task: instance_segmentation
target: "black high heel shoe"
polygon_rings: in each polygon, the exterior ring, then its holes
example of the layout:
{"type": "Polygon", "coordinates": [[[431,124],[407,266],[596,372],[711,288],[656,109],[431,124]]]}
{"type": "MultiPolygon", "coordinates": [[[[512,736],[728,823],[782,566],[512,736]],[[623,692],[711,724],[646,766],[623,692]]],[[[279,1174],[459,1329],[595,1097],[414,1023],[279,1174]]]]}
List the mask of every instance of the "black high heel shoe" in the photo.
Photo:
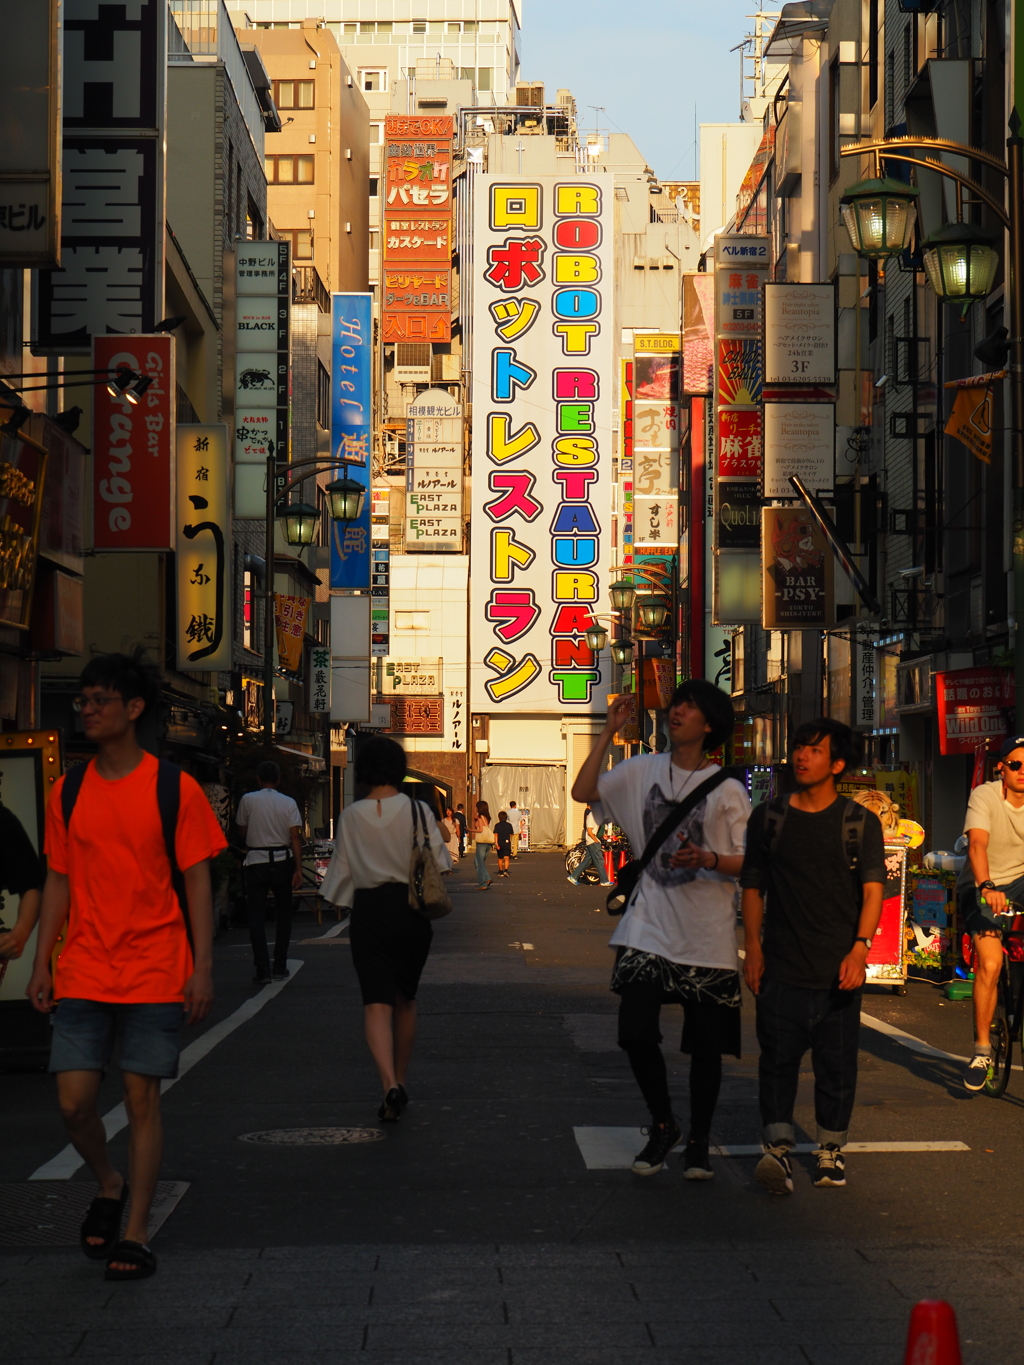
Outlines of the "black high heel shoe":
{"type": "Polygon", "coordinates": [[[399,1087],[393,1087],[388,1090],[378,1111],[378,1119],[382,1121],[395,1122],[399,1120],[403,1106],[399,1087]]]}
{"type": "Polygon", "coordinates": [[[409,1097],[404,1085],[400,1084],[397,1087],[399,1095],[400,1107],[403,1112],[409,1102],[409,1097]]]}

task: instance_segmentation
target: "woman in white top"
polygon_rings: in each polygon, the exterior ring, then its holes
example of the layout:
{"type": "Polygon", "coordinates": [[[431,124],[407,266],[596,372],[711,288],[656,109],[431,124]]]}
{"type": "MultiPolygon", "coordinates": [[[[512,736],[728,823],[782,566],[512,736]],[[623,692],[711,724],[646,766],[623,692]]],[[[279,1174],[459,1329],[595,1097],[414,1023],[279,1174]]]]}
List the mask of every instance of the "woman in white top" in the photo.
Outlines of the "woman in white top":
{"type": "MultiPolygon", "coordinates": [[[[432,938],[431,922],[408,906],[408,870],[413,837],[412,800],[400,791],[406,774],[406,757],[400,745],[382,736],[369,739],[357,752],[355,780],[368,794],[343,811],[337,825],[334,852],[320,891],[330,903],[351,908],[350,936],[353,960],[363,997],[366,1040],[379,1073],[385,1096],[377,1117],[396,1122],[408,1101],[405,1082],[415,1039],[417,1014],[415,996],[432,938]]],[[[450,870],[451,861],[433,813],[421,801],[420,806],[439,871],[450,870]]]]}

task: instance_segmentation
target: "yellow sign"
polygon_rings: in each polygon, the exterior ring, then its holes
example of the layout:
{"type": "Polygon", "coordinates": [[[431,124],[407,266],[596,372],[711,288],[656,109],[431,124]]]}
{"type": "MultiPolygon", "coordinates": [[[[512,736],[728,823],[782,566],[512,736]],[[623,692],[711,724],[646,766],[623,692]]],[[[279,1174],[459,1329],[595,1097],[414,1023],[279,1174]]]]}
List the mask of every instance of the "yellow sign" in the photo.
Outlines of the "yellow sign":
{"type": "Polygon", "coordinates": [[[281,667],[288,671],[296,672],[300,670],[306,625],[311,603],[310,598],[284,595],[274,593],[278,656],[281,667]]]}
{"type": "Polygon", "coordinates": [[[986,463],[991,463],[992,434],[992,387],[995,382],[1005,377],[1007,372],[1001,371],[945,383],[945,388],[958,390],[955,402],[944,431],[958,440],[979,459],[986,463]]]}
{"type": "Polygon", "coordinates": [[[681,336],[677,334],[650,334],[646,335],[634,335],[634,353],[668,353],[679,352],[681,348],[681,336]]]}
{"type": "Polygon", "coordinates": [[[178,424],[176,435],[176,458],[177,668],[189,671],[216,671],[230,668],[232,659],[229,556],[230,532],[227,473],[227,429],[225,425],[178,424]]]}

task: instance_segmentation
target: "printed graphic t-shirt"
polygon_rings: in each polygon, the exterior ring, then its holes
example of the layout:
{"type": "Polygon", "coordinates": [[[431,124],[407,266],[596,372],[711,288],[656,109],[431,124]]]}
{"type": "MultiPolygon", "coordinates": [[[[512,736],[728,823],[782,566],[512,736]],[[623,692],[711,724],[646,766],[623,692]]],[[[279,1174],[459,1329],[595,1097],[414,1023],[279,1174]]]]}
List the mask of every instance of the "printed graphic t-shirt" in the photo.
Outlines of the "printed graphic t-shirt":
{"type": "MultiPolygon", "coordinates": [[[[174,892],[157,800],[157,759],[147,753],[134,772],[113,782],[100,777],[90,762],[72,814],[69,838],[60,805],[64,778],[56,783],[47,807],[45,849],[50,868],[69,877],[70,905],[66,939],[57,961],[54,998],[79,998],[112,1003],[169,1003],[181,1001],[193,965],[182,909],[174,892]]],[[[202,789],[192,777],[183,773],[180,779],[180,807],[176,838],[176,856],[183,870],[217,854],[227,841],[202,789]]]]}
{"type": "MultiPolygon", "coordinates": [[[[662,845],[643,875],[631,903],[610,940],[612,946],[628,946],[684,964],[732,970],[737,968],[734,901],[735,880],[716,871],[670,867],[669,860],[680,847],[678,833],[684,833],[695,846],[726,856],[742,854],[751,804],[740,782],[729,778],[701,801],[662,845]]],[[[603,773],[598,780],[599,801],[591,806],[595,822],[612,821],[624,830],[637,858],[668,813],[670,804],[679,802],[720,770],[716,764],[694,772],[672,767],[669,753],[634,757],[603,773]]]]}

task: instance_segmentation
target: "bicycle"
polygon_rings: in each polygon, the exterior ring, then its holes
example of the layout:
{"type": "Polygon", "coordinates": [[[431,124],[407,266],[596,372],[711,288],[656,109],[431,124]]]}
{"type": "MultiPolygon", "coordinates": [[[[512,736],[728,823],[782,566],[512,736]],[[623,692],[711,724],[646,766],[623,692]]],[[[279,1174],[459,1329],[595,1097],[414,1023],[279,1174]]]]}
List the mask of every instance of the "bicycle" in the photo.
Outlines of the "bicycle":
{"type": "Polygon", "coordinates": [[[993,1098],[1000,1098],[1006,1090],[1011,1069],[1014,1041],[1021,1042],[1024,1019],[1024,905],[1007,901],[1007,910],[995,916],[1009,921],[1002,930],[1003,958],[997,988],[997,999],[990,1030],[992,1050],[992,1064],[983,1092],[993,1098]]]}

